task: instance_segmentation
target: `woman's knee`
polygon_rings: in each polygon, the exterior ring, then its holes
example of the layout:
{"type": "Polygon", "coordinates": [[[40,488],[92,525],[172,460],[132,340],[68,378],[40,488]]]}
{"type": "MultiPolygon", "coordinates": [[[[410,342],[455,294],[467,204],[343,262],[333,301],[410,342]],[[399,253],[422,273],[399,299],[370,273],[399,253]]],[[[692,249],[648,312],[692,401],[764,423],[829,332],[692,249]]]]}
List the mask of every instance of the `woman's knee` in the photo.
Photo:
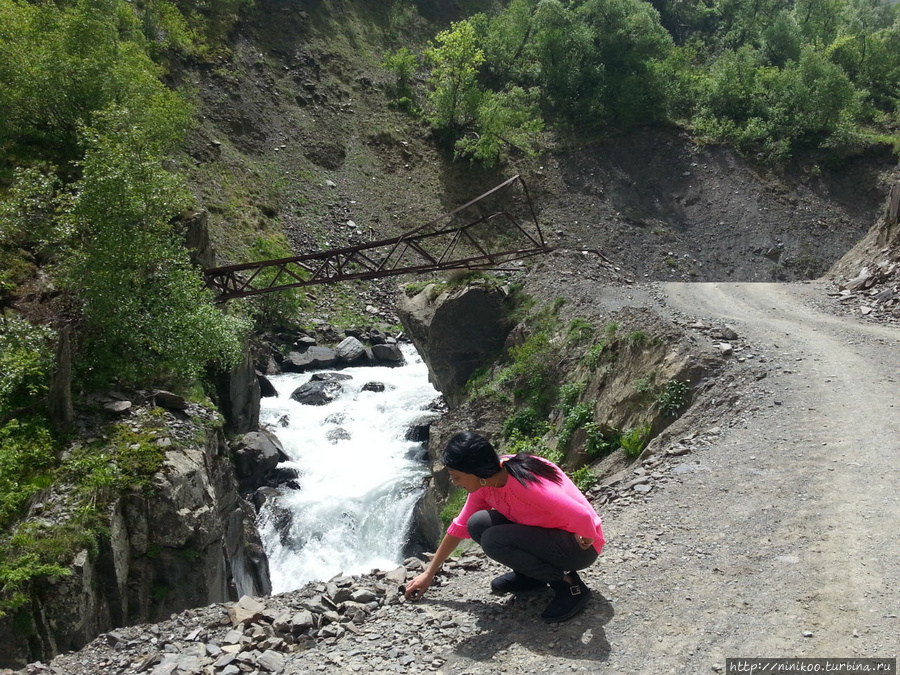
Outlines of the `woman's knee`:
{"type": "Polygon", "coordinates": [[[486,510],[482,510],[477,512],[470,517],[467,522],[467,527],[469,534],[473,540],[480,544],[484,532],[494,524],[490,516],[490,512],[486,510]]]}

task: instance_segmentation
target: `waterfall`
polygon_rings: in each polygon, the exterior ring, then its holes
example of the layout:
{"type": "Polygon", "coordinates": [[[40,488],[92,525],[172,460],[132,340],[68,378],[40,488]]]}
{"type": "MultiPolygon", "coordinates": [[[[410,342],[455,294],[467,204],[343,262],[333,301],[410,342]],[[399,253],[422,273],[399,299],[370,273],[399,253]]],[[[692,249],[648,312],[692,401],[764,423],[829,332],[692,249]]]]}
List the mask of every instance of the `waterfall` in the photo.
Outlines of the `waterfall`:
{"type": "Polygon", "coordinates": [[[427,368],[412,346],[403,345],[406,364],[399,367],[352,367],[340,372],[353,378],[342,382],[342,390],[333,402],[323,406],[301,405],[289,397],[296,388],[308,381],[314,372],[284,374],[270,378],[279,395],[262,400],[261,421],[276,433],[290,459],[279,466],[298,471],[298,489],[280,486],[275,497],[267,500],[259,513],[259,527],[269,561],[273,593],[287,592],[311,581],[326,580],[340,573],[351,574],[367,573],[376,568],[391,569],[400,563],[415,505],[424,493],[424,478],[429,474],[422,444],[404,439],[409,428],[428,414],[424,410],[439,395],[427,379],[427,368]],[[385,384],[383,392],[362,389],[370,381],[385,384]]]}

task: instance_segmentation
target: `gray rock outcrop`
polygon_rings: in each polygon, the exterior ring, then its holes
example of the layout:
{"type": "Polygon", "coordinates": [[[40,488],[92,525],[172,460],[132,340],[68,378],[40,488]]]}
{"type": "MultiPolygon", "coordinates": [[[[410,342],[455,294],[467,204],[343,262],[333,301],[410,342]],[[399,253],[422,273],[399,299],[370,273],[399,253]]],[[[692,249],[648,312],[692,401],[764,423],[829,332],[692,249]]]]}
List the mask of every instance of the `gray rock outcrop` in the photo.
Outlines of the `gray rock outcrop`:
{"type": "Polygon", "coordinates": [[[225,418],[225,429],[230,433],[239,434],[255,431],[259,425],[260,401],[260,384],[249,348],[245,346],[242,362],[226,373],[219,373],[214,377],[216,389],[219,399],[219,407],[225,418]]]}
{"type": "Polygon", "coordinates": [[[506,338],[514,324],[509,318],[507,299],[502,289],[492,284],[481,284],[454,288],[437,294],[431,285],[411,299],[401,294],[397,306],[397,312],[406,331],[427,365],[431,382],[444,396],[448,404],[452,407],[460,404],[464,398],[464,387],[475,370],[494,359],[503,347],[506,338]]]}
{"type": "Polygon", "coordinates": [[[132,491],[108,503],[108,535],[98,538],[95,549],[78,551],[70,565],[71,575],[40,580],[31,585],[31,601],[18,613],[0,619],[0,666],[19,666],[36,659],[46,660],[60,653],[81,648],[100,633],[130,624],[158,621],[184,609],[235,600],[244,595],[264,595],[271,591],[266,557],[257,532],[253,508],[237,494],[235,476],[222,433],[208,428],[203,442],[177,442],[166,452],[164,463],[146,490],[132,491]]]}
{"type": "Polygon", "coordinates": [[[238,481],[238,487],[241,494],[246,494],[265,484],[268,478],[276,469],[279,463],[288,459],[283,447],[276,436],[265,430],[250,432],[238,438],[231,444],[233,460],[238,481]]]}

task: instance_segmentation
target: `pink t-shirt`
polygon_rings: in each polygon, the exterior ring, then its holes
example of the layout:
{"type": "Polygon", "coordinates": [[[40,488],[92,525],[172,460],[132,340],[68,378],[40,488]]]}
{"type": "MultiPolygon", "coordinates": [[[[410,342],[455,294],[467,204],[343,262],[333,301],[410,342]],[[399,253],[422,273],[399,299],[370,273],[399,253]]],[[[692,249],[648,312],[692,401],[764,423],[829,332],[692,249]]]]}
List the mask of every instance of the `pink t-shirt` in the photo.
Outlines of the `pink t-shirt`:
{"type": "Polygon", "coordinates": [[[463,509],[448,527],[447,534],[462,538],[470,538],[467,528],[468,519],[478,511],[494,509],[514,523],[551,529],[561,529],[594,540],[593,546],[599,555],[605,542],[602,531],[601,519],[592,506],[570,478],[561,471],[562,479],[561,485],[540,477],[536,483],[528,482],[523,485],[511,475],[503,487],[483,487],[469,495],[463,509]]]}

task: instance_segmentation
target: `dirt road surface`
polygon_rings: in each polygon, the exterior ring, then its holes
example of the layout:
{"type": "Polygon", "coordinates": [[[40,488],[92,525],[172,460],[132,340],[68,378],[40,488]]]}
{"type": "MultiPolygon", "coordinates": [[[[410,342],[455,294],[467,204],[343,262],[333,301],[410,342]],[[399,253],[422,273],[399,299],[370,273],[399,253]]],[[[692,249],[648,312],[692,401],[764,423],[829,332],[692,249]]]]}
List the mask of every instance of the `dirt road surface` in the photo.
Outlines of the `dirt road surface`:
{"type": "Polygon", "coordinates": [[[752,400],[738,399],[738,423],[715,436],[715,440],[676,469],[679,478],[646,500],[606,519],[611,542],[607,554],[611,559],[630,552],[631,569],[613,575],[625,582],[604,590],[612,613],[603,629],[610,650],[606,664],[610,670],[642,673],[709,672],[723,666],[727,657],[807,656],[812,657],[892,657],[900,646],[900,492],[897,485],[900,456],[900,332],[822,313],[813,305],[822,292],[815,284],[705,284],[664,284],[664,304],[684,315],[727,323],[751,344],[765,376],[752,400]]]}

